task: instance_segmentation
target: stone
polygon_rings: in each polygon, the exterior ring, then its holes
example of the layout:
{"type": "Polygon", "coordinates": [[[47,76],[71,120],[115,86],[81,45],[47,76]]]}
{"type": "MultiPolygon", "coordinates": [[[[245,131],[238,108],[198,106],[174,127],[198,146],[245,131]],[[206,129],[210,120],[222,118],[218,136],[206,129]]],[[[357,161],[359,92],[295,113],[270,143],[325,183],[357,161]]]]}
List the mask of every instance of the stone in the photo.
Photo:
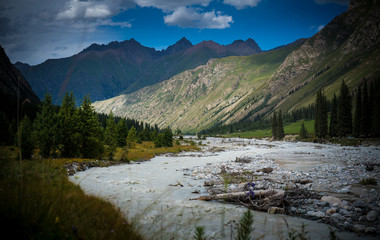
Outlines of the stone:
{"type": "Polygon", "coordinates": [[[339,214],[343,215],[344,216],[349,216],[352,214],[347,210],[342,208],[342,209],[339,210],[339,214]]]}
{"type": "Polygon", "coordinates": [[[365,232],[366,227],[364,225],[356,224],[353,226],[353,231],[357,233],[361,233],[365,232]]]}
{"type": "Polygon", "coordinates": [[[376,221],[379,215],[377,211],[373,210],[372,210],[367,214],[366,219],[368,222],[372,222],[376,221]]]}
{"type": "Polygon", "coordinates": [[[285,209],[284,208],[274,207],[270,207],[268,210],[268,214],[283,214],[285,213],[285,209]]]}
{"type": "Polygon", "coordinates": [[[331,220],[335,223],[339,223],[345,221],[345,217],[338,213],[335,213],[331,215],[331,220]]]}
{"type": "Polygon", "coordinates": [[[376,234],[376,228],[372,227],[369,227],[365,228],[365,234],[376,234]]]}
{"type": "Polygon", "coordinates": [[[317,220],[321,218],[324,218],[325,217],[325,213],[324,213],[320,211],[309,211],[306,213],[306,217],[317,220]]]}
{"type": "Polygon", "coordinates": [[[339,204],[339,205],[341,204],[341,200],[335,197],[331,196],[323,196],[321,199],[321,201],[327,202],[331,204],[329,205],[339,204]]]}
{"type": "Polygon", "coordinates": [[[326,210],[326,214],[329,215],[336,213],[337,209],[338,208],[328,208],[330,209],[326,210]]]}
{"type": "Polygon", "coordinates": [[[366,206],[367,205],[363,202],[361,201],[357,201],[355,202],[354,203],[354,207],[359,208],[365,208],[366,206]]]}

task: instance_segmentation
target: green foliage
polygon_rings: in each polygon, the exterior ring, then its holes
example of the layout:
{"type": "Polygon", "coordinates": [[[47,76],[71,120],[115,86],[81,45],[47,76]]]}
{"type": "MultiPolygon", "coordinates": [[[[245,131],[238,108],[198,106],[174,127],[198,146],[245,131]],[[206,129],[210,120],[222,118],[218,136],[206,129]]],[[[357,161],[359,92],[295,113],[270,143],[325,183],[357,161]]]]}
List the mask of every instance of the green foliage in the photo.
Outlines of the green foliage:
{"type": "Polygon", "coordinates": [[[105,129],[104,138],[104,142],[107,146],[106,150],[106,154],[108,158],[108,159],[112,160],[113,158],[113,156],[117,146],[117,130],[115,121],[113,115],[112,111],[111,111],[107,120],[107,125],[105,129]]]}
{"type": "Polygon", "coordinates": [[[156,148],[163,147],[163,141],[164,135],[163,133],[159,133],[155,138],[154,143],[154,147],[156,148]]]}
{"type": "Polygon", "coordinates": [[[47,93],[42,103],[42,107],[41,112],[37,114],[37,117],[34,123],[34,129],[35,129],[34,133],[36,137],[37,142],[40,149],[43,157],[50,158],[51,154],[54,153],[57,147],[57,143],[59,138],[58,132],[58,118],[54,107],[52,103],[52,99],[51,94],[47,93]]]}
{"type": "Polygon", "coordinates": [[[348,87],[347,86],[343,80],[341,86],[340,90],[340,94],[338,104],[338,135],[342,137],[347,136],[347,135],[352,133],[352,115],[351,111],[352,107],[351,98],[348,87]]]}
{"type": "Polygon", "coordinates": [[[363,92],[362,96],[363,96],[361,111],[361,116],[360,120],[361,124],[361,135],[365,137],[366,137],[370,136],[371,122],[371,105],[374,103],[370,102],[370,97],[368,93],[367,82],[368,81],[364,81],[363,92]]]}
{"type": "Polygon", "coordinates": [[[205,233],[205,227],[203,226],[197,226],[195,230],[194,240],[206,240],[205,233]]]}
{"type": "Polygon", "coordinates": [[[134,147],[134,142],[136,142],[136,136],[137,132],[135,127],[133,125],[128,132],[128,135],[126,141],[127,148],[131,148],[134,147]]]}
{"type": "Polygon", "coordinates": [[[329,239],[332,240],[339,240],[339,237],[337,236],[335,231],[330,227],[329,228],[329,239]]]}
{"type": "Polygon", "coordinates": [[[319,138],[325,138],[327,135],[328,131],[328,127],[327,106],[327,101],[325,96],[322,90],[319,90],[317,94],[315,112],[315,135],[319,138]]]}
{"type": "Polygon", "coordinates": [[[81,137],[79,131],[79,118],[78,111],[75,104],[75,99],[72,91],[70,94],[66,93],[64,98],[60,109],[58,115],[58,121],[60,141],[62,145],[62,154],[61,152],[62,157],[68,157],[70,158],[79,156],[80,140],[81,137]]]}
{"type": "Polygon", "coordinates": [[[308,136],[307,129],[305,127],[304,123],[302,123],[299,135],[300,137],[300,139],[306,139],[308,136]]]}
{"type": "Polygon", "coordinates": [[[80,127],[81,143],[81,149],[80,149],[82,157],[87,158],[97,158],[101,155],[103,151],[103,147],[101,139],[101,131],[99,122],[92,106],[90,98],[86,95],[83,100],[82,104],[79,110],[80,127]]]}
{"type": "Polygon", "coordinates": [[[128,131],[127,124],[125,119],[120,119],[117,124],[116,127],[116,136],[117,146],[122,147],[126,146],[126,140],[128,135],[128,131]]]}
{"type": "Polygon", "coordinates": [[[252,233],[254,229],[252,225],[253,225],[254,221],[253,215],[251,211],[249,210],[248,210],[243,214],[242,218],[241,218],[237,229],[238,235],[236,239],[237,240],[248,240],[252,239],[251,236],[252,233]]]}
{"type": "Polygon", "coordinates": [[[362,131],[361,129],[362,125],[361,121],[362,117],[362,106],[361,87],[359,86],[357,94],[356,104],[354,117],[353,130],[353,134],[355,137],[359,137],[361,135],[362,131]]]}
{"type": "Polygon", "coordinates": [[[288,231],[288,235],[287,240],[307,240],[308,231],[306,231],[304,222],[302,223],[300,232],[295,229],[292,229],[288,231]]]}
{"type": "Polygon", "coordinates": [[[21,122],[19,130],[20,131],[22,131],[19,133],[21,138],[20,140],[19,146],[21,146],[21,154],[23,159],[30,159],[33,152],[34,146],[34,141],[32,137],[32,130],[33,132],[32,123],[28,116],[24,116],[24,118],[21,122]]]}
{"type": "Polygon", "coordinates": [[[273,112],[272,122],[272,126],[271,124],[272,130],[272,135],[273,139],[277,139],[277,122],[276,111],[273,112]]]}
{"type": "Polygon", "coordinates": [[[276,129],[277,139],[281,140],[282,139],[285,137],[284,129],[283,124],[282,118],[282,114],[281,109],[278,114],[277,124],[276,129]]]}
{"type": "Polygon", "coordinates": [[[337,111],[338,105],[336,95],[334,94],[331,107],[330,122],[329,129],[329,133],[330,137],[336,137],[338,134],[338,120],[337,111]]]}

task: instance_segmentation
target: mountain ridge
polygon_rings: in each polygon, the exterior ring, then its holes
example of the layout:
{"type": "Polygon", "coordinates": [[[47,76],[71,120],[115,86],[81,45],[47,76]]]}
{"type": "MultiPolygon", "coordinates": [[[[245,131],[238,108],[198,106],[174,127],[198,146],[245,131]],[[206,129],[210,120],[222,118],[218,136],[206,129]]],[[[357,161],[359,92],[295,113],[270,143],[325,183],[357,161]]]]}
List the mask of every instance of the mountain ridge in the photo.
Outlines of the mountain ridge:
{"type": "Polygon", "coordinates": [[[92,44],[77,54],[70,57],[58,59],[49,59],[42,63],[34,66],[21,63],[14,64],[26,78],[38,96],[42,98],[47,90],[51,93],[55,103],[59,104],[66,91],[72,91],[78,103],[88,93],[92,100],[101,100],[113,97],[124,92],[133,92],[143,87],[157,83],[169,78],[181,72],[206,63],[209,59],[237,55],[251,55],[262,51],[257,44],[252,44],[253,40],[244,41],[238,46],[232,44],[224,46],[216,43],[204,42],[194,45],[184,37],[163,51],[144,46],[132,38],[121,42],[113,41],[106,45],[92,44]]]}

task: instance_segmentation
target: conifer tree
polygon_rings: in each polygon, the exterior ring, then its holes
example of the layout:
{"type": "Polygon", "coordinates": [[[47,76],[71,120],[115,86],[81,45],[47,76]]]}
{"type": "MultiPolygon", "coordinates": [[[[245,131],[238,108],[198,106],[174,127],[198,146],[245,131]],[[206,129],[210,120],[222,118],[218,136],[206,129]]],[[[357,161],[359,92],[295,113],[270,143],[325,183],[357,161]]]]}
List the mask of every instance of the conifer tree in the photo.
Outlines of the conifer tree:
{"type": "Polygon", "coordinates": [[[59,142],[62,144],[62,157],[75,157],[79,156],[80,139],[79,126],[79,117],[75,102],[75,98],[72,92],[70,94],[66,93],[62,102],[61,107],[58,114],[58,120],[60,140],[59,142]]]}
{"type": "Polygon", "coordinates": [[[332,137],[336,137],[338,133],[338,129],[337,110],[338,105],[336,96],[335,93],[332,101],[331,110],[330,120],[329,133],[329,135],[332,137]]]}
{"type": "Polygon", "coordinates": [[[168,147],[172,147],[173,145],[173,136],[172,131],[169,127],[165,129],[163,134],[164,134],[162,141],[162,145],[168,147]]]}
{"type": "Polygon", "coordinates": [[[123,117],[122,119],[120,119],[116,126],[116,133],[117,145],[120,147],[124,147],[126,145],[126,141],[128,133],[128,129],[127,126],[126,121],[123,117]]]}
{"type": "Polygon", "coordinates": [[[361,87],[359,86],[357,94],[355,111],[354,120],[353,131],[353,135],[356,137],[360,137],[362,132],[361,130],[362,124],[361,119],[362,121],[362,102],[361,91],[361,87]]]}
{"type": "Polygon", "coordinates": [[[343,79],[341,86],[339,99],[338,104],[338,134],[340,137],[344,137],[352,133],[352,115],[351,111],[352,107],[351,98],[348,88],[343,79]]]}
{"type": "Polygon", "coordinates": [[[277,122],[276,111],[274,111],[273,114],[272,123],[271,128],[272,126],[272,135],[273,139],[277,139],[278,135],[277,137],[277,122]]]}
{"type": "Polygon", "coordinates": [[[364,137],[368,137],[370,135],[371,123],[371,105],[369,102],[369,98],[367,85],[366,81],[364,81],[363,92],[362,98],[363,98],[362,102],[361,111],[361,120],[360,118],[361,124],[361,133],[364,137]]]}
{"type": "Polygon", "coordinates": [[[90,100],[89,96],[85,96],[80,107],[79,112],[80,126],[79,130],[81,137],[81,153],[84,158],[98,158],[103,151],[103,148],[101,140],[101,131],[100,124],[97,118],[97,116],[91,104],[91,100],[90,100]]]}
{"type": "Polygon", "coordinates": [[[299,135],[301,139],[306,139],[308,134],[307,131],[307,130],[304,125],[304,123],[302,123],[299,135]]]}
{"type": "Polygon", "coordinates": [[[112,111],[111,111],[107,120],[104,136],[105,144],[107,145],[106,152],[107,156],[111,161],[113,158],[113,156],[117,146],[117,138],[116,125],[114,117],[112,111]]]}
{"type": "Polygon", "coordinates": [[[279,110],[277,124],[277,128],[276,132],[277,136],[277,139],[283,139],[285,135],[283,126],[282,115],[281,110],[279,110]]]}
{"type": "Polygon", "coordinates": [[[136,129],[133,125],[130,130],[129,129],[128,134],[126,142],[127,148],[133,148],[134,146],[134,142],[136,141],[137,133],[136,129]]]}
{"type": "Polygon", "coordinates": [[[41,112],[37,113],[37,116],[35,122],[35,128],[34,126],[35,131],[34,133],[43,157],[50,158],[51,153],[55,152],[57,144],[58,137],[58,127],[57,120],[58,118],[54,107],[52,103],[52,98],[50,94],[51,93],[47,93],[44,98],[42,105],[41,112]]]}
{"type": "Polygon", "coordinates": [[[322,138],[326,137],[328,130],[328,126],[327,120],[328,122],[327,111],[327,102],[326,98],[323,93],[320,89],[317,93],[316,103],[315,112],[315,121],[314,125],[315,129],[315,134],[318,138],[322,138]]]}
{"type": "Polygon", "coordinates": [[[20,132],[20,137],[21,137],[19,145],[17,145],[21,147],[21,154],[23,159],[30,159],[33,152],[34,146],[34,142],[32,138],[32,133],[33,129],[31,121],[27,115],[26,114],[21,122],[20,127],[18,130],[22,132],[20,132]]]}

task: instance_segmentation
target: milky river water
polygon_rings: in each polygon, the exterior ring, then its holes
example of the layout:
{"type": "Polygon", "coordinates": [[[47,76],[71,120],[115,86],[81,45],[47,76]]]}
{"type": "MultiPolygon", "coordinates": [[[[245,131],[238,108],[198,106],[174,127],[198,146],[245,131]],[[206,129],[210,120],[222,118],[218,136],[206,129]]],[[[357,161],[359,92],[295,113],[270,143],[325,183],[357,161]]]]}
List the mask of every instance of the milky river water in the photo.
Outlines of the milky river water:
{"type": "MultiPolygon", "coordinates": [[[[189,169],[197,166],[201,167],[211,163],[232,161],[241,156],[258,156],[291,160],[300,156],[296,153],[308,151],[308,157],[303,159],[305,164],[295,164],[287,166],[306,170],[322,161],[327,161],[335,155],[342,155],[343,147],[332,145],[326,145],[322,148],[316,148],[314,143],[272,142],[268,142],[264,140],[253,140],[209,138],[203,143],[207,143],[209,149],[214,146],[224,148],[224,151],[216,152],[205,150],[201,152],[185,153],[173,156],[158,156],[146,162],[120,165],[102,168],[93,168],[70,176],[70,180],[81,187],[87,194],[96,196],[105,199],[113,204],[124,213],[129,222],[133,223],[138,232],[146,239],[193,239],[194,231],[196,226],[205,226],[207,239],[234,239],[236,234],[235,224],[246,209],[241,206],[216,202],[211,202],[188,200],[207,194],[206,190],[203,185],[204,180],[198,180],[184,173],[184,169],[189,169]],[[191,193],[198,190],[201,194],[191,193]]],[[[254,211],[254,237],[264,236],[262,239],[284,239],[289,229],[294,228],[299,230],[302,223],[306,224],[306,229],[309,233],[310,239],[328,239],[330,226],[313,221],[282,215],[270,215],[266,213],[254,211]]],[[[337,234],[343,239],[358,239],[358,236],[353,233],[344,232],[337,234]]],[[[368,155],[373,154],[373,149],[363,147],[360,151],[368,155]]]]}

